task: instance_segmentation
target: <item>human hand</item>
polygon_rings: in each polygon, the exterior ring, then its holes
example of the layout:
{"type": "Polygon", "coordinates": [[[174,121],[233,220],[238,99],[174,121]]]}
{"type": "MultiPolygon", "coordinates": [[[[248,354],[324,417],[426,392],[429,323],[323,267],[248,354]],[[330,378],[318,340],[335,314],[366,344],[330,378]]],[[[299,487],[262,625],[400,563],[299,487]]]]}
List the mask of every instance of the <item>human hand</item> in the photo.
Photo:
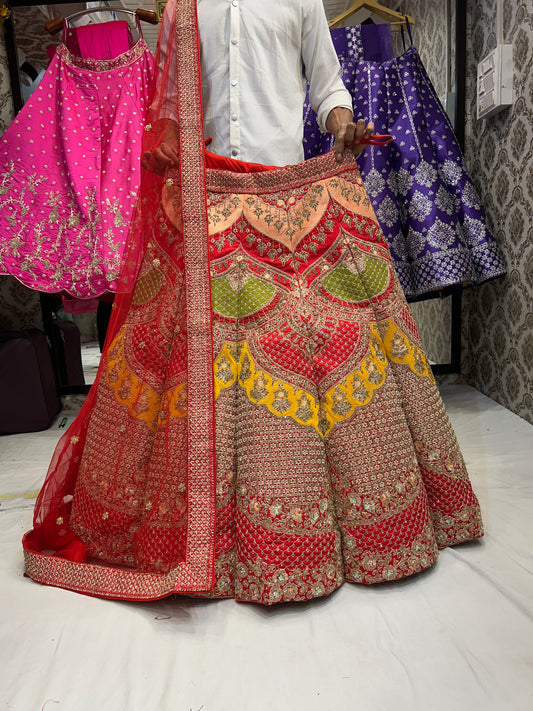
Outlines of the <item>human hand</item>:
{"type": "Polygon", "coordinates": [[[177,167],[178,163],[178,155],[177,148],[168,141],[162,141],[154,151],[150,152],[148,151],[143,154],[142,167],[159,175],[163,175],[169,168],[177,167]]]}
{"type": "Polygon", "coordinates": [[[157,147],[152,150],[143,153],[142,167],[159,175],[163,175],[168,169],[178,166],[179,156],[179,150],[178,127],[176,122],[171,119],[164,119],[157,122],[153,125],[149,125],[145,128],[151,132],[147,136],[152,137],[150,142],[157,147]]]}
{"type": "Polygon", "coordinates": [[[361,139],[367,139],[374,133],[374,124],[370,121],[367,125],[364,120],[360,118],[355,124],[352,113],[349,109],[342,107],[336,107],[330,111],[327,118],[326,125],[327,130],[332,134],[335,140],[334,149],[337,162],[342,162],[344,152],[346,148],[350,149],[356,158],[363,150],[365,145],[361,143],[361,139]]]}

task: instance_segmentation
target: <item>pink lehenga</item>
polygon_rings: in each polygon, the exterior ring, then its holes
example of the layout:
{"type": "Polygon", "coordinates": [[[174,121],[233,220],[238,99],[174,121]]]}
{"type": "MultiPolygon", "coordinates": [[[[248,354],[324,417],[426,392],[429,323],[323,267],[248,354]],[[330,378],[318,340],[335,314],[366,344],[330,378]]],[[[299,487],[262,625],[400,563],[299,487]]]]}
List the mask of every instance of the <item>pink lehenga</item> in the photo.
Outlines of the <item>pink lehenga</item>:
{"type": "Polygon", "coordinates": [[[69,29],[38,87],[0,140],[0,273],[12,275],[28,287],[48,292],[64,291],[76,297],[87,298],[115,291],[126,240],[140,181],[140,158],[149,90],[154,71],[154,58],[141,36],[133,44],[127,22],[117,21],[69,29]]]}
{"type": "Polygon", "coordinates": [[[272,168],[217,157],[204,151],[195,0],[167,4],[171,47],[163,64],[145,138],[151,151],[168,129],[168,96],[176,96],[180,165],[161,178],[145,170],[110,327],[97,379],[79,415],[58,446],[36,506],[33,529],[24,536],[26,574],[41,583],[108,598],[147,600],[177,593],[209,597],[229,597],[266,604],[324,596],[347,580],[363,584],[393,580],[424,570],[435,562],[438,549],[482,536],[481,512],[380,229],[351,153],[339,164],[332,153],[292,167],[272,168]]]}

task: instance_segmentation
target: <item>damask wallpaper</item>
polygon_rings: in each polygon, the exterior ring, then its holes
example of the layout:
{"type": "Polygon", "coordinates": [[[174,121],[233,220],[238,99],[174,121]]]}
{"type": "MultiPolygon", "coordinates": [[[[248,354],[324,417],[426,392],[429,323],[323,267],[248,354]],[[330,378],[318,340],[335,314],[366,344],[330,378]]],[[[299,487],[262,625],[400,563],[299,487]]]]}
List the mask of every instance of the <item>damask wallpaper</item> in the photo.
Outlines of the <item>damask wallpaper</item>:
{"type": "Polygon", "coordinates": [[[19,283],[13,276],[0,276],[0,331],[14,331],[29,328],[43,328],[39,293],[28,288],[19,283]]]}
{"type": "MultiPolygon", "coordinates": [[[[533,148],[533,0],[467,0],[467,103],[465,159],[486,211],[488,223],[502,248],[507,261],[508,274],[503,278],[463,292],[462,379],[533,424],[533,148]],[[475,101],[478,63],[497,45],[498,3],[503,22],[502,41],[514,44],[514,106],[487,120],[477,121],[475,101]]],[[[425,65],[439,93],[445,89],[440,83],[445,60],[446,46],[441,42],[439,29],[447,25],[444,17],[448,0],[404,0],[397,7],[415,17],[414,39],[425,65]]],[[[414,305],[414,312],[426,347],[433,358],[441,353],[450,317],[446,300],[414,305]]]]}
{"type": "Polygon", "coordinates": [[[9,79],[7,59],[4,42],[0,42],[0,133],[4,133],[13,118],[14,114],[11,96],[11,91],[9,79]]]}
{"type": "MultiPolygon", "coordinates": [[[[46,51],[46,46],[56,44],[60,41],[58,35],[52,36],[45,32],[44,24],[49,18],[43,13],[39,7],[21,7],[12,9],[14,19],[17,47],[19,51],[31,65],[37,68],[46,68],[47,64],[46,51]]],[[[11,95],[6,52],[4,42],[0,40],[0,134],[5,131],[14,117],[14,113],[11,95]]]]}
{"type": "Polygon", "coordinates": [[[481,196],[493,229],[506,257],[508,272],[504,278],[465,292],[464,304],[463,373],[467,382],[533,424],[533,98],[533,0],[468,0],[468,10],[466,159],[481,196]],[[477,121],[475,106],[476,66],[497,43],[497,2],[501,2],[504,42],[514,44],[514,106],[486,120],[477,121]]]}

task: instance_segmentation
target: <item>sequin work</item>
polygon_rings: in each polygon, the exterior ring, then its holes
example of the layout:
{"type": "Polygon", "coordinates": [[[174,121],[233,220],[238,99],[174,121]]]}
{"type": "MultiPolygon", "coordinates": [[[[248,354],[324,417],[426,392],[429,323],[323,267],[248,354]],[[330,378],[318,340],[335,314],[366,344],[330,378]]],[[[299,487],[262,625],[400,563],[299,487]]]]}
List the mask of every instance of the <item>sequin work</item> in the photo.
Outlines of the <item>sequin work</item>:
{"type": "Polygon", "coordinates": [[[398,579],[433,565],[439,548],[482,536],[481,516],[454,433],[451,428],[379,226],[353,159],[339,166],[331,153],[297,166],[255,173],[211,169],[207,170],[208,247],[212,302],[216,457],[214,559],[214,581],[210,589],[197,590],[179,572],[183,559],[194,560],[197,531],[187,525],[191,504],[186,458],[188,388],[184,343],[189,328],[183,281],[183,242],[178,238],[182,224],[171,176],[163,188],[161,206],[137,282],[129,316],[103,359],[95,404],[80,461],[69,520],[56,525],[63,531],[72,530],[91,554],[87,563],[77,563],[26,548],[26,573],[38,581],[107,597],[147,600],[175,592],[264,603],[309,599],[330,593],[345,580],[366,584],[398,579]],[[109,431],[121,433],[110,440],[109,431]]]}
{"type": "MultiPolygon", "coordinates": [[[[341,64],[343,80],[352,97],[356,115],[374,123],[376,133],[392,134],[394,140],[385,147],[367,147],[359,159],[361,175],[387,241],[399,280],[407,297],[424,298],[460,285],[478,284],[505,274],[505,264],[501,250],[489,230],[479,195],[466,169],[464,159],[450,121],[439,100],[415,47],[410,47],[399,57],[388,56],[383,30],[388,30],[392,51],[392,38],[389,25],[366,25],[332,30],[332,37],[341,64]]],[[[328,134],[321,134],[314,114],[307,99],[304,111],[304,149],[306,159],[327,152],[333,148],[333,138],[328,134]]]]}
{"type": "MultiPolygon", "coordinates": [[[[65,291],[76,297],[87,298],[115,291],[130,222],[139,186],[143,128],[148,101],[148,89],[154,70],[154,58],[143,40],[139,39],[132,48],[107,61],[74,56],[64,44],[60,45],[41,82],[0,141],[0,228],[3,238],[0,244],[0,273],[12,275],[28,287],[47,292],[65,291]]],[[[98,32],[99,25],[86,26],[98,32]]]]}

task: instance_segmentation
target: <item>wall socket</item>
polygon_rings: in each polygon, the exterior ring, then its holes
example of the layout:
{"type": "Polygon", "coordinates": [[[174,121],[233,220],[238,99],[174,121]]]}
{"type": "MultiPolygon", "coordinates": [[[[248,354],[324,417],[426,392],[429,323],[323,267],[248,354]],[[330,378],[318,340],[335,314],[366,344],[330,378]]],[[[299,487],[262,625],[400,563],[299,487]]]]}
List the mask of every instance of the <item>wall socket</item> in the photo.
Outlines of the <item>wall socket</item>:
{"type": "Polygon", "coordinates": [[[500,44],[478,64],[477,89],[477,119],[485,119],[499,112],[513,103],[513,44],[500,44]]]}

